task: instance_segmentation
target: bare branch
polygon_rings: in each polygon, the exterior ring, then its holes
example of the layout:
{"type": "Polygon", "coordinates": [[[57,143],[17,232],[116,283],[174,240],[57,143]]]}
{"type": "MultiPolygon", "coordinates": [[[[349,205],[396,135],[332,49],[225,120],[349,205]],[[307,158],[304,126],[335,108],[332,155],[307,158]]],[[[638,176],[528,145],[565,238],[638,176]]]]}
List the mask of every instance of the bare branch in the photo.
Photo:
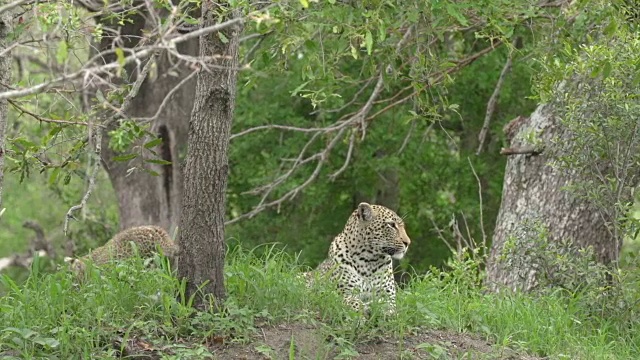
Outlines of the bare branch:
{"type": "MultiPolygon", "coordinates": [[[[270,207],[279,206],[286,201],[292,199],[301,191],[314,181],[318,177],[323,166],[328,159],[330,153],[342,137],[347,128],[343,126],[338,132],[324,150],[311,156],[312,159],[318,159],[315,169],[312,173],[304,182],[277,199],[267,203],[263,201],[250,212],[246,213],[226,222],[225,225],[229,225],[239,221],[245,218],[250,218],[270,207]]],[[[298,167],[292,167],[291,171],[298,167]]],[[[263,200],[266,198],[263,195],[263,200]]]]}
{"type": "Polygon", "coordinates": [[[484,122],[478,137],[479,143],[476,155],[479,155],[482,151],[486,138],[488,132],[491,119],[494,112],[497,101],[499,95],[505,78],[511,67],[512,63],[512,53],[510,52],[504,65],[502,69],[495,87],[493,92],[488,102],[485,117],[484,122]]]}
{"type": "Polygon", "coordinates": [[[407,145],[412,134],[415,129],[416,125],[416,121],[414,119],[412,122],[411,120],[411,125],[405,137],[401,146],[397,152],[396,154],[398,155],[401,154],[407,145]]]}
{"type": "Polygon", "coordinates": [[[162,102],[159,106],[155,114],[151,117],[143,117],[133,118],[134,121],[153,121],[159,117],[163,110],[166,106],[173,95],[185,84],[189,81],[195,76],[197,75],[198,71],[194,71],[183,79],[167,93],[162,102]]]}
{"type": "Polygon", "coordinates": [[[46,91],[56,85],[76,80],[90,74],[96,75],[105,73],[112,70],[116,70],[125,65],[134,62],[139,62],[156,51],[166,49],[172,49],[178,44],[207,34],[223,30],[238,24],[242,24],[245,20],[270,7],[271,5],[260,10],[255,11],[244,17],[239,17],[217,24],[199,29],[192,32],[169,39],[161,39],[158,44],[144,48],[137,48],[126,49],[132,54],[117,62],[113,62],[101,65],[81,69],[73,73],[67,74],[28,88],[17,89],[5,91],[0,93],[0,100],[22,97],[39,93],[46,91]]]}
{"type": "Polygon", "coordinates": [[[335,181],[335,180],[340,174],[346,170],[350,162],[350,161],[355,143],[355,132],[352,132],[350,138],[349,142],[349,146],[345,160],[341,168],[339,169],[329,176],[330,181],[335,181]]]}
{"type": "Polygon", "coordinates": [[[362,133],[361,140],[364,140],[366,134],[367,116],[373,106],[375,101],[378,97],[383,89],[384,83],[383,71],[381,68],[379,71],[378,79],[373,91],[368,100],[362,108],[358,112],[353,118],[354,121],[359,121],[361,124],[361,131],[362,133]]]}

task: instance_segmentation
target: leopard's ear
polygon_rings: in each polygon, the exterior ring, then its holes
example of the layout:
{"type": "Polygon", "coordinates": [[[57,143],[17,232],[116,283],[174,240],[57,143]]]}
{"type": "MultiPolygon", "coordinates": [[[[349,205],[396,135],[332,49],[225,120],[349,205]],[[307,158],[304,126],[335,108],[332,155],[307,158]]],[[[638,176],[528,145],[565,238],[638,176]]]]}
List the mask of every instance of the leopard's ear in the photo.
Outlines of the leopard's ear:
{"type": "Polygon", "coordinates": [[[373,209],[371,205],[365,202],[363,202],[358,205],[357,214],[357,216],[360,221],[368,222],[373,220],[374,216],[374,214],[373,209]]]}

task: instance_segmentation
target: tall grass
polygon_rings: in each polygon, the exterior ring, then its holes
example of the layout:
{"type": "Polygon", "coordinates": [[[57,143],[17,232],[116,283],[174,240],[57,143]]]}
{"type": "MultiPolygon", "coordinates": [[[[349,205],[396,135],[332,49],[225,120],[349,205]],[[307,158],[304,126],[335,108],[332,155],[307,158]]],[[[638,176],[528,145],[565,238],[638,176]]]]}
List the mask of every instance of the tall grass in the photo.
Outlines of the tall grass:
{"type": "Polygon", "coordinates": [[[0,281],[8,291],[0,300],[0,354],[23,358],[111,358],[119,355],[128,339],[143,337],[181,356],[196,358],[210,354],[205,344],[212,338],[223,336],[231,341],[247,342],[259,324],[306,322],[317,327],[345,346],[381,336],[401,339],[428,329],[447,329],[478,334],[501,346],[516,348],[536,355],[559,359],[640,359],[639,327],[632,308],[616,314],[599,314],[585,310],[583,294],[567,294],[559,291],[541,295],[514,294],[510,295],[485,294],[479,283],[478,264],[471,261],[454,262],[447,272],[434,271],[425,275],[414,275],[411,280],[398,294],[398,315],[387,318],[378,317],[374,308],[374,319],[368,321],[342,306],[339,296],[326,284],[308,291],[299,275],[301,271],[296,258],[271,246],[250,250],[235,248],[228,254],[225,271],[228,299],[224,313],[197,312],[189,306],[189,301],[182,296],[183,285],[159,259],[155,259],[156,268],[148,268],[140,258],[89,271],[90,277],[79,285],[65,269],[52,273],[40,273],[36,269],[24,284],[18,285],[5,274],[0,281]]]}

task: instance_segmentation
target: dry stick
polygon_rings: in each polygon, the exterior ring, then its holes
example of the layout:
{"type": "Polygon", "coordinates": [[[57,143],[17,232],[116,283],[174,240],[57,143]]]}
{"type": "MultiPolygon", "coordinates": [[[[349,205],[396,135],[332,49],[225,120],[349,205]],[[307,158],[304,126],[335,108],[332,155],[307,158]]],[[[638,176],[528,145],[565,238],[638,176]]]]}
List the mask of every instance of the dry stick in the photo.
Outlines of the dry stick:
{"type": "Polygon", "coordinates": [[[526,146],[518,147],[502,148],[500,152],[501,155],[538,155],[542,153],[543,149],[538,149],[534,147],[529,145],[524,145],[526,146]]]}
{"type": "Polygon", "coordinates": [[[479,143],[476,155],[479,155],[482,151],[486,138],[489,128],[490,122],[496,106],[497,100],[499,95],[506,75],[509,71],[511,67],[512,63],[512,54],[510,53],[506,61],[500,74],[497,82],[493,92],[488,102],[485,117],[484,122],[478,137],[479,143]]]}

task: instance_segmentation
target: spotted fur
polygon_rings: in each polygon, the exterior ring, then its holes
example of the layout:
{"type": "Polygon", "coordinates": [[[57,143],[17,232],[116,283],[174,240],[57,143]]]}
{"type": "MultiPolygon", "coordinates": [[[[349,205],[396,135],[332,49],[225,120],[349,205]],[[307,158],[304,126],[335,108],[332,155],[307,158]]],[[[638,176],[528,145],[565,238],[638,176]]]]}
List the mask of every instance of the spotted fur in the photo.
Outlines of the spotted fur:
{"type": "Polygon", "coordinates": [[[145,258],[149,258],[161,248],[163,254],[170,258],[174,257],[177,252],[177,247],[169,235],[164,229],[157,226],[139,226],[124,230],[117,234],[104,245],[95,249],[88,254],[80,258],[64,258],[65,262],[69,263],[72,270],[78,275],[83,275],[86,268],[86,262],[89,261],[96,265],[101,265],[113,260],[119,260],[129,258],[134,255],[134,247],[132,243],[135,245],[135,250],[140,257],[145,258]]]}
{"type": "MultiPolygon", "coordinates": [[[[395,311],[396,285],[393,275],[393,259],[401,259],[407,251],[411,241],[406,232],[403,220],[393,211],[381,205],[371,205],[367,203],[360,203],[357,208],[350,216],[342,232],[335,237],[329,249],[328,258],[313,271],[319,276],[328,276],[345,298],[345,302],[357,310],[367,309],[371,301],[375,299],[386,299],[390,307],[390,311],[395,311]]],[[[313,273],[305,273],[309,287],[313,284],[313,273]]]]}

